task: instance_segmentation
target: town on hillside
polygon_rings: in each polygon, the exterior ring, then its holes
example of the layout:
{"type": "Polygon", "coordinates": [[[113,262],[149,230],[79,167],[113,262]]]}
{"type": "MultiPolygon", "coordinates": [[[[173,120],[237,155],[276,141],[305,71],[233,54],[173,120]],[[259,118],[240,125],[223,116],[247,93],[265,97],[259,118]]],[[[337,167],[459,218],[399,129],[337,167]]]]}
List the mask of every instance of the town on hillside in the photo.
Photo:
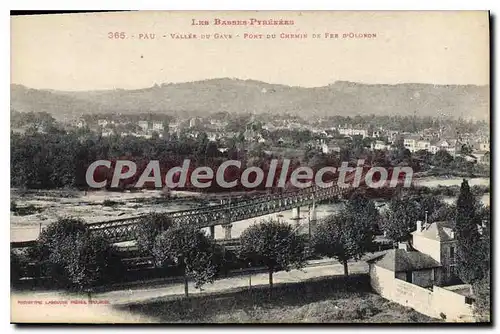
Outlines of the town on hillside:
{"type": "Polygon", "coordinates": [[[492,326],[492,161],[489,54],[489,11],[391,11],[155,12],[126,11],[113,13],[11,15],[10,156],[10,323],[89,324],[349,324],[355,326],[374,324],[459,324],[492,326]]]}

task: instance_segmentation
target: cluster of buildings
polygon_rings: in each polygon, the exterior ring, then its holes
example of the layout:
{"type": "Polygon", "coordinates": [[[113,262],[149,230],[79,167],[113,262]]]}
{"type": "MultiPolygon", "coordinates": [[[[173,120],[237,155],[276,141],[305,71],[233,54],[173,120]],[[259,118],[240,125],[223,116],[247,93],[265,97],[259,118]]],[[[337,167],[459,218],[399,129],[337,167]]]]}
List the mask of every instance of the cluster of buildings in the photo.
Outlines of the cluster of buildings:
{"type": "MultiPolygon", "coordinates": [[[[418,134],[400,132],[393,130],[387,130],[379,129],[371,131],[364,129],[349,127],[339,127],[337,130],[338,134],[347,137],[359,136],[363,139],[370,138],[370,149],[383,151],[397,148],[397,143],[402,140],[402,145],[412,153],[420,151],[426,151],[432,154],[436,154],[439,150],[444,150],[454,157],[458,155],[463,156],[466,160],[481,163],[489,163],[490,142],[488,137],[476,136],[469,134],[461,134],[456,136],[456,138],[444,138],[440,134],[430,131],[424,131],[418,134]],[[462,150],[463,144],[471,150],[468,154],[463,154],[462,150]]],[[[328,134],[325,130],[318,132],[326,138],[320,142],[320,148],[323,153],[328,153],[339,152],[341,146],[332,134],[328,134]]]]}
{"type": "Polygon", "coordinates": [[[88,127],[93,130],[101,132],[102,136],[106,137],[117,133],[118,128],[121,136],[126,136],[130,135],[138,137],[151,138],[155,132],[161,137],[162,137],[164,129],[164,121],[154,121],[142,120],[132,123],[125,121],[118,121],[106,119],[98,119],[96,123],[97,126],[90,124],[82,118],[77,120],[75,126],[78,128],[83,128],[88,127]]]}
{"type": "MultiPolygon", "coordinates": [[[[411,308],[429,316],[449,321],[473,321],[473,306],[474,296],[470,284],[455,284],[459,282],[456,269],[457,257],[457,240],[451,223],[442,221],[429,224],[419,221],[409,243],[400,243],[398,249],[392,249],[384,253],[378,254],[368,260],[371,285],[374,290],[385,298],[411,308]]],[[[483,231],[479,225],[479,231],[483,231]]]]}
{"type": "Polygon", "coordinates": [[[424,139],[420,136],[412,135],[404,138],[403,144],[410,152],[425,151],[435,154],[441,150],[448,152],[453,157],[460,155],[468,161],[479,163],[489,163],[489,156],[490,148],[489,139],[485,139],[481,138],[465,140],[461,139],[442,139],[430,140],[424,139]],[[461,152],[464,145],[469,148],[470,152],[466,153],[461,152]]]}
{"type": "MultiPolygon", "coordinates": [[[[181,132],[190,137],[196,137],[203,131],[211,141],[218,141],[236,137],[242,133],[246,142],[263,144],[270,143],[268,134],[280,130],[308,130],[319,139],[309,144],[318,148],[324,153],[331,153],[340,152],[343,142],[338,138],[347,137],[358,137],[365,141],[368,137],[371,150],[378,150],[382,151],[395,149],[401,144],[412,153],[420,151],[426,151],[433,154],[443,150],[453,156],[462,155],[465,159],[479,163],[489,163],[489,139],[470,134],[457,134],[454,138],[444,137],[441,132],[434,129],[428,129],[415,133],[408,133],[381,128],[369,129],[360,125],[345,124],[334,127],[321,127],[291,119],[277,119],[254,126],[257,122],[253,118],[246,127],[236,132],[227,130],[228,122],[224,120],[207,118],[194,117],[170,122],[167,129],[162,121],[139,120],[132,125],[119,123],[112,120],[102,119],[97,120],[97,129],[101,131],[103,136],[108,136],[115,133],[117,126],[122,126],[120,132],[122,136],[130,135],[149,138],[156,132],[161,137],[165,130],[171,133],[175,133],[179,136],[181,132]],[[469,152],[464,155],[462,151],[463,144],[470,148],[469,152]],[[129,125],[126,131],[122,130],[124,125],[129,125]]],[[[88,125],[81,119],[76,122],[76,127],[84,127],[88,125]]],[[[287,142],[286,138],[278,138],[278,144],[287,142]]],[[[276,144],[276,137],[272,142],[276,144]]]]}
{"type": "Polygon", "coordinates": [[[138,124],[139,126],[142,130],[144,132],[154,131],[161,132],[164,130],[164,126],[163,122],[159,121],[139,121],[138,124]]]}

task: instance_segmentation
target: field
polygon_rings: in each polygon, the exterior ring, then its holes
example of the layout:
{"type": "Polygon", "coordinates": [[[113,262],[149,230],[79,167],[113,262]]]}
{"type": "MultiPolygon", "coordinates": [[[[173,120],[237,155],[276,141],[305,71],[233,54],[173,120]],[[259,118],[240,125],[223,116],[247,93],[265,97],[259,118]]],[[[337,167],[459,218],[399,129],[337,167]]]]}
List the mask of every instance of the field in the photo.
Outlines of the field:
{"type": "Polygon", "coordinates": [[[116,307],[119,311],[131,312],[131,316],[152,319],[153,322],[172,323],[348,323],[353,322],[382,323],[434,322],[439,320],[430,318],[410,309],[388,301],[370,291],[366,275],[356,275],[350,277],[349,282],[345,283],[344,278],[339,276],[308,280],[304,282],[275,285],[272,296],[269,296],[267,286],[261,286],[250,289],[236,289],[227,292],[192,296],[188,299],[178,296],[174,298],[160,298],[116,307]]]}

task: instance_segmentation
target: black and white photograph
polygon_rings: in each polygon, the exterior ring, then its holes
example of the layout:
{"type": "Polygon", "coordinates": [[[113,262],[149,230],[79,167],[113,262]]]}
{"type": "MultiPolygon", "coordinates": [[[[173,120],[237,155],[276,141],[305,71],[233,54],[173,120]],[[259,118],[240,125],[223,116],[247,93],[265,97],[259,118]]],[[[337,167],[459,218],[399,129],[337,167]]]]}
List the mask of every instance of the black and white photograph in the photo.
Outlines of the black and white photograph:
{"type": "Polygon", "coordinates": [[[11,15],[10,148],[10,323],[119,324],[272,324],[325,323],[348,324],[491,323],[491,246],[490,13],[485,11],[136,11],[11,15]]]}

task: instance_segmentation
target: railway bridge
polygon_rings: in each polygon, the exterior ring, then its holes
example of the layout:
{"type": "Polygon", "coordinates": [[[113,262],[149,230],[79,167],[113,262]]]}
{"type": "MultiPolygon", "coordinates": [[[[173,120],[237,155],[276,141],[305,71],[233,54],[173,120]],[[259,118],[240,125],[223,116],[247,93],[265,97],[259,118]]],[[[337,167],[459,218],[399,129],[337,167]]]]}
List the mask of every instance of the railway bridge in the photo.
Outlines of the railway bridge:
{"type": "MultiPolygon", "coordinates": [[[[200,229],[208,227],[210,230],[210,234],[213,238],[215,234],[215,226],[220,225],[225,229],[225,239],[231,239],[231,233],[232,223],[261,216],[288,210],[293,209],[296,217],[300,214],[300,207],[307,206],[311,206],[314,210],[316,202],[332,199],[339,199],[351,192],[353,188],[342,188],[335,185],[330,187],[324,188],[313,186],[307,188],[276,194],[271,194],[234,202],[230,201],[225,201],[219,205],[167,213],[175,224],[186,224],[200,229]]],[[[104,236],[113,243],[135,240],[135,231],[138,225],[145,216],[144,215],[130,218],[126,218],[88,224],[90,230],[94,233],[98,233],[104,236]]]]}

